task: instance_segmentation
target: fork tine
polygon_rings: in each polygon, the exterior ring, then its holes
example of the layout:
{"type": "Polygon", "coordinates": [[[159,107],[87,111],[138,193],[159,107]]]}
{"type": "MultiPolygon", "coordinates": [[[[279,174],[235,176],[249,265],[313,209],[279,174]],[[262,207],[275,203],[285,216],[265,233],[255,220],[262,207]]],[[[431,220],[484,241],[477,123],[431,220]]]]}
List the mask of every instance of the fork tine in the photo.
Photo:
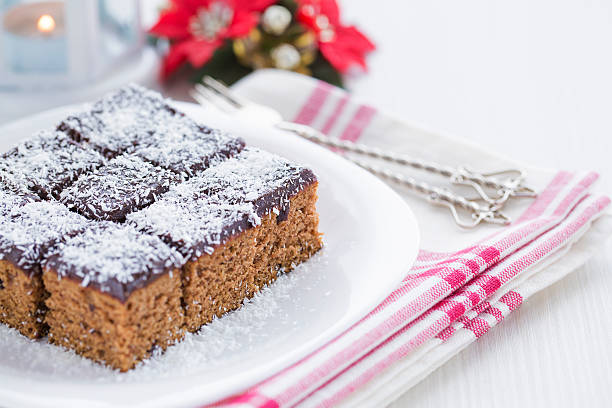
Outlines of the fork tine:
{"type": "Polygon", "coordinates": [[[199,103],[203,105],[211,104],[211,101],[209,99],[209,91],[204,87],[200,84],[195,84],[194,88],[189,91],[190,95],[199,103]]]}
{"type": "Polygon", "coordinates": [[[215,79],[209,76],[205,76],[203,79],[203,84],[221,95],[229,100],[233,104],[238,108],[244,107],[247,103],[246,101],[236,96],[226,85],[215,79]]]}
{"type": "Polygon", "coordinates": [[[204,96],[199,92],[194,89],[193,89],[189,91],[189,93],[195,101],[196,100],[200,105],[204,105],[208,103],[208,102],[204,96]]]}
{"type": "Polygon", "coordinates": [[[235,105],[231,104],[228,100],[214,91],[206,87],[201,84],[196,84],[192,91],[190,92],[192,97],[199,103],[202,105],[206,105],[210,104],[227,113],[230,113],[238,109],[235,105]]]}
{"type": "MultiPolygon", "coordinates": [[[[208,95],[214,94],[218,98],[223,98],[226,104],[231,105],[234,109],[239,109],[243,106],[236,102],[232,97],[228,91],[221,92],[216,88],[210,85],[211,84],[204,80],[200,83],[196,84],[197,89],[203,94],[208,95]]],[[[206,97],[210,99],[210,95],[206,97]]]]}

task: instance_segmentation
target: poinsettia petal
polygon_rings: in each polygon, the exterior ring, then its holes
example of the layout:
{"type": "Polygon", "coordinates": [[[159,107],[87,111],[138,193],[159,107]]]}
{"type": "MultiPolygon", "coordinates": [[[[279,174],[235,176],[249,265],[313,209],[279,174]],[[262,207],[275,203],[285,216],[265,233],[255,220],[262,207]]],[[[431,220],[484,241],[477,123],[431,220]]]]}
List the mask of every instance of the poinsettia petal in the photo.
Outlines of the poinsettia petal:
{"type": "Polygon", "coordinates": [[[243,10],[255,11],[259,12],[264,10],[271,5],[275,4],[278,0],[235,0],[236,9],[238,10],[242,9],[243,10]]]}
{"type": "Polygon", "coordinates": [[[364,70],[367,68],[365,60],[365,56],[363,53],[344,47],[340,47],[338,48],[334,48],[334,52],[342,58],[347,69],[352,66],[356,65],[360,66],[364,70]]]}
{"type": "Polygon", "coordinates": [[[337,41],[341,41],[343,43],[348,45],[352,48],[357,50],[361,50],[367,52],[375,50],[376,46],[360,31],[354,26],[338,26],[335,31],[338,37],[337,41]]]}
{"type": "Polygon", "coordinates": [[[213,0],[171,0],[176,7],[186,11],[193,15],[197,12],[197,10],[204,7],[207,8],[213,0]]]}
{"type": "Polygon", "coordinates": [[[191,16],[188,12],[182,9],[173,9],[163,12],[157,22],[149,31],[156,36],[174,39],[182,39],[190,36],[189,28],[189,20],[191,16]]]}
{"type": "Polygon", "coordinates": [[[193,67],[198,68],[202,66],[212,57],[214,52],[223,42],[219,40],[208,41],[210,40],[189,40],[184,43],[187,58],[193,67]]]}
{"type": "Polygon", "coordinates": [[[303,8],[300,7],[297,12],[295,17],[298,22],[305,26],[305,27],[316,31],[316,28],[313,16],[310,15],[305,13],[303,8]]]}
{"type": "Polygon", "coordinates": [[[181,45],[184,43],[179,43],[172,46],[169,52],[164,59],[161,69],[161,75],[162,79],[166,79],[180,67],[186,60],[186,54],[184,46],[181,45]]]}
{"type": "Polygon", "coordinates": [[[364,54],[352,52],[351,50],[346,50],[347,55],[350,55],[349,59],[352,63],[352,65],[358,65],[360,66],[362,70],[367,71],[367,65],[366,63],[364,54]]]}
{"type": "Polygon", "coordinates": [[[226,30],[224,34],[225,37],[234,38],[238,38],[243,37],[249,34],[254,27],[258,24],[258,17],[256,13],[244,11],[246,10],[236,9],[232,22],[226,30]]]}
{"type": "Polygon", "coordinates": [[[340,23],[340,14],[338,5],[336,0],[320,0],[313,3],[319,3],[320,7],[321,13],[327,16],[329,20],[332,25],[336,25],[340,23]]]}
{"type": "Polygon", "coordinates": [[[375,45],[353,26],[337,26],[335,32],[335,36],[333,40],[329,42],[322,42],[320,45],[321,51],[325,57],[335,67],[342,72],[347,71],[351,65],[360,65],[364,70],[367,68],[365,60],[365,55],[375,49],[375,45]]]}
{"type": "Polygon", "coordinates": [[[370,52],[373,45],[369,41],[360,43],[360,37],[353,43],[354,31],[350,30],[340,30],[336,32],[336,36],[333,41],[320,43],[320,50],[324,57],[338,70],[343,73],[347,71],[352,65],[357,65],[366,70],[367,66],[365,60],[365,55],[370,52]]]}
{"type": "Polygon", "coordinates": [[[333,43],[320,43],[320,50],[323,55],[328,62],[341,73],[345,73],[352,64],[346,57],[341,48],[335,47],[333,43]]]}

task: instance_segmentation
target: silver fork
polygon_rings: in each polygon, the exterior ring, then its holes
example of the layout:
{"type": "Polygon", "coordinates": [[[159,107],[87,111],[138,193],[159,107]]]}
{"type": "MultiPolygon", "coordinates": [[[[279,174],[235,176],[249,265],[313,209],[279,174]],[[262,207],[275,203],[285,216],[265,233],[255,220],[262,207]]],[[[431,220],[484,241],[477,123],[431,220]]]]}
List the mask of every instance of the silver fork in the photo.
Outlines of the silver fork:
{"type": "Polygon", "coordinates": [[[518,170],[509,170],[495,173],[495,175],[511,173],[517,175],[501,181],[488,174],[480,174],[463,167],[454,168],[420,160],[370,147],[360,144],[351,143],[327,136],[312,128],[283,120],[279,112],[267,106],[257,104],[237,95],[224,85],[210,77],[204,77],[203,82],[195,85],[191,93],[195,100],[204,105],[211,104],[224,111],[248,120],[274,126],[320,144],[375,158],[397,163],[448,177],[452,183],[471,186],[479,193],[479,199],[467,199],[445,188],[436,187],[415,179],[352,157],[345,157],[349,160],[375,174],[405,186],[421,194],[431,203],[448,207],[456,223],[463,228],[472,228],[483,222],[506,225],[512,220],[500,210],[510,197],[534,196],[534,191],[522,185],[525,176],[523,172],[518,170]],[[496,196],[492,196],[486,193],[483,187],[497,190],[496,196]],[[458,209],[464,209],[468,214],[468,218],[460,216],[458,209]]]}
{"type": "Polygon", "coordinates": [[[453,167],[440,164],[430,161],[426,161],[403,154],[399,154],[364,145],[343,140],[328,136],[309,127],[295,123],[284,121],[280,113],[269,107],[253,103],[232,93],[230,89],[221,83],[210,77],[205,77],[202,84],[197,84],[195,90],[195,98],[202,97],[206,99],[214,98],[218,95],[222,97],[221,102],[226,109],[237,109],[245,116],[274,125],[282,129],[290,131],[319,144],[341,149],[346,151],[360,154],[437,174],[448,178],[452,184],[469,186],[475,189],[479,196],[486,202],[493,205],[503,204],[512,197],[536,197],[535,191],[523,184],[526,175],[523,171],[516,169],[511,169],[488,173],[479,173],[464,166],[453,167]],[[488,193],[485,189],[494,190],[494,194],[488,193]],[[505,174],[507,178],[500,180],[505,174]]]}

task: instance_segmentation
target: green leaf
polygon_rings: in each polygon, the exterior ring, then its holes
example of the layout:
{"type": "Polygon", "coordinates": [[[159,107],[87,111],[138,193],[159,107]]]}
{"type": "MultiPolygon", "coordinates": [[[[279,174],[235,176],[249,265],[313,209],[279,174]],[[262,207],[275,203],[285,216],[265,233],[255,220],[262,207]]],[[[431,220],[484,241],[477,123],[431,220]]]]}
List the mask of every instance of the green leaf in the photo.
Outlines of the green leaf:
{"type": "Polygon", "coordinates": [[[286,8],[290,11],[293,16],[297,10],[298,6],[296,1],[294,0],[282,0],[278,2],[278,5],[280,5],[286,8]]]}
{"type": "Polygon", "coordinates": [[[312,76],[316,78],[320,79],[331,84],[342,88],[344,87],[343,80],[341,75],[323,56],[323,55],[319,52],[317,57],[311,66],[309,66],[312,72],[312,76]]]}

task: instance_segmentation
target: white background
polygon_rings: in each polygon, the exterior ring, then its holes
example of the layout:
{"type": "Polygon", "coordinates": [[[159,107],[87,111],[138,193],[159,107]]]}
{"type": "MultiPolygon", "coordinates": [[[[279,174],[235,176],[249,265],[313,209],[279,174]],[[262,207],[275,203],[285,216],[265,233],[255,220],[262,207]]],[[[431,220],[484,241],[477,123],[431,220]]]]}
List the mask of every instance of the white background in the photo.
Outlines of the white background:
{"type": "MultiPolygon", "coordinates": [[[[612,193],[612,0],[420,0],[342,0],[345,21],[358,24],[378,44],[378,51],[369,58],[369,74],[350,79],[349,88],[360,98],[407,121],[469,139],[511,157],[542,166],[569,170],[592,169],[601,173],[600,189],[612,193]]],[[[451,404],[455,407],[578,406],[610,406],[612,400],[612,242],[600,256],[557,284],[533,297],[505,321],[405,394],[394,406],[438,407],[451,404]]],[[[18,97],[1,94],[0,123],[41,108],[32,104],[7,104],[8,100],[19,101],[18,97]]],[[[153,11],[156,0],[146,2],[146,8],[153,11]]]]}

